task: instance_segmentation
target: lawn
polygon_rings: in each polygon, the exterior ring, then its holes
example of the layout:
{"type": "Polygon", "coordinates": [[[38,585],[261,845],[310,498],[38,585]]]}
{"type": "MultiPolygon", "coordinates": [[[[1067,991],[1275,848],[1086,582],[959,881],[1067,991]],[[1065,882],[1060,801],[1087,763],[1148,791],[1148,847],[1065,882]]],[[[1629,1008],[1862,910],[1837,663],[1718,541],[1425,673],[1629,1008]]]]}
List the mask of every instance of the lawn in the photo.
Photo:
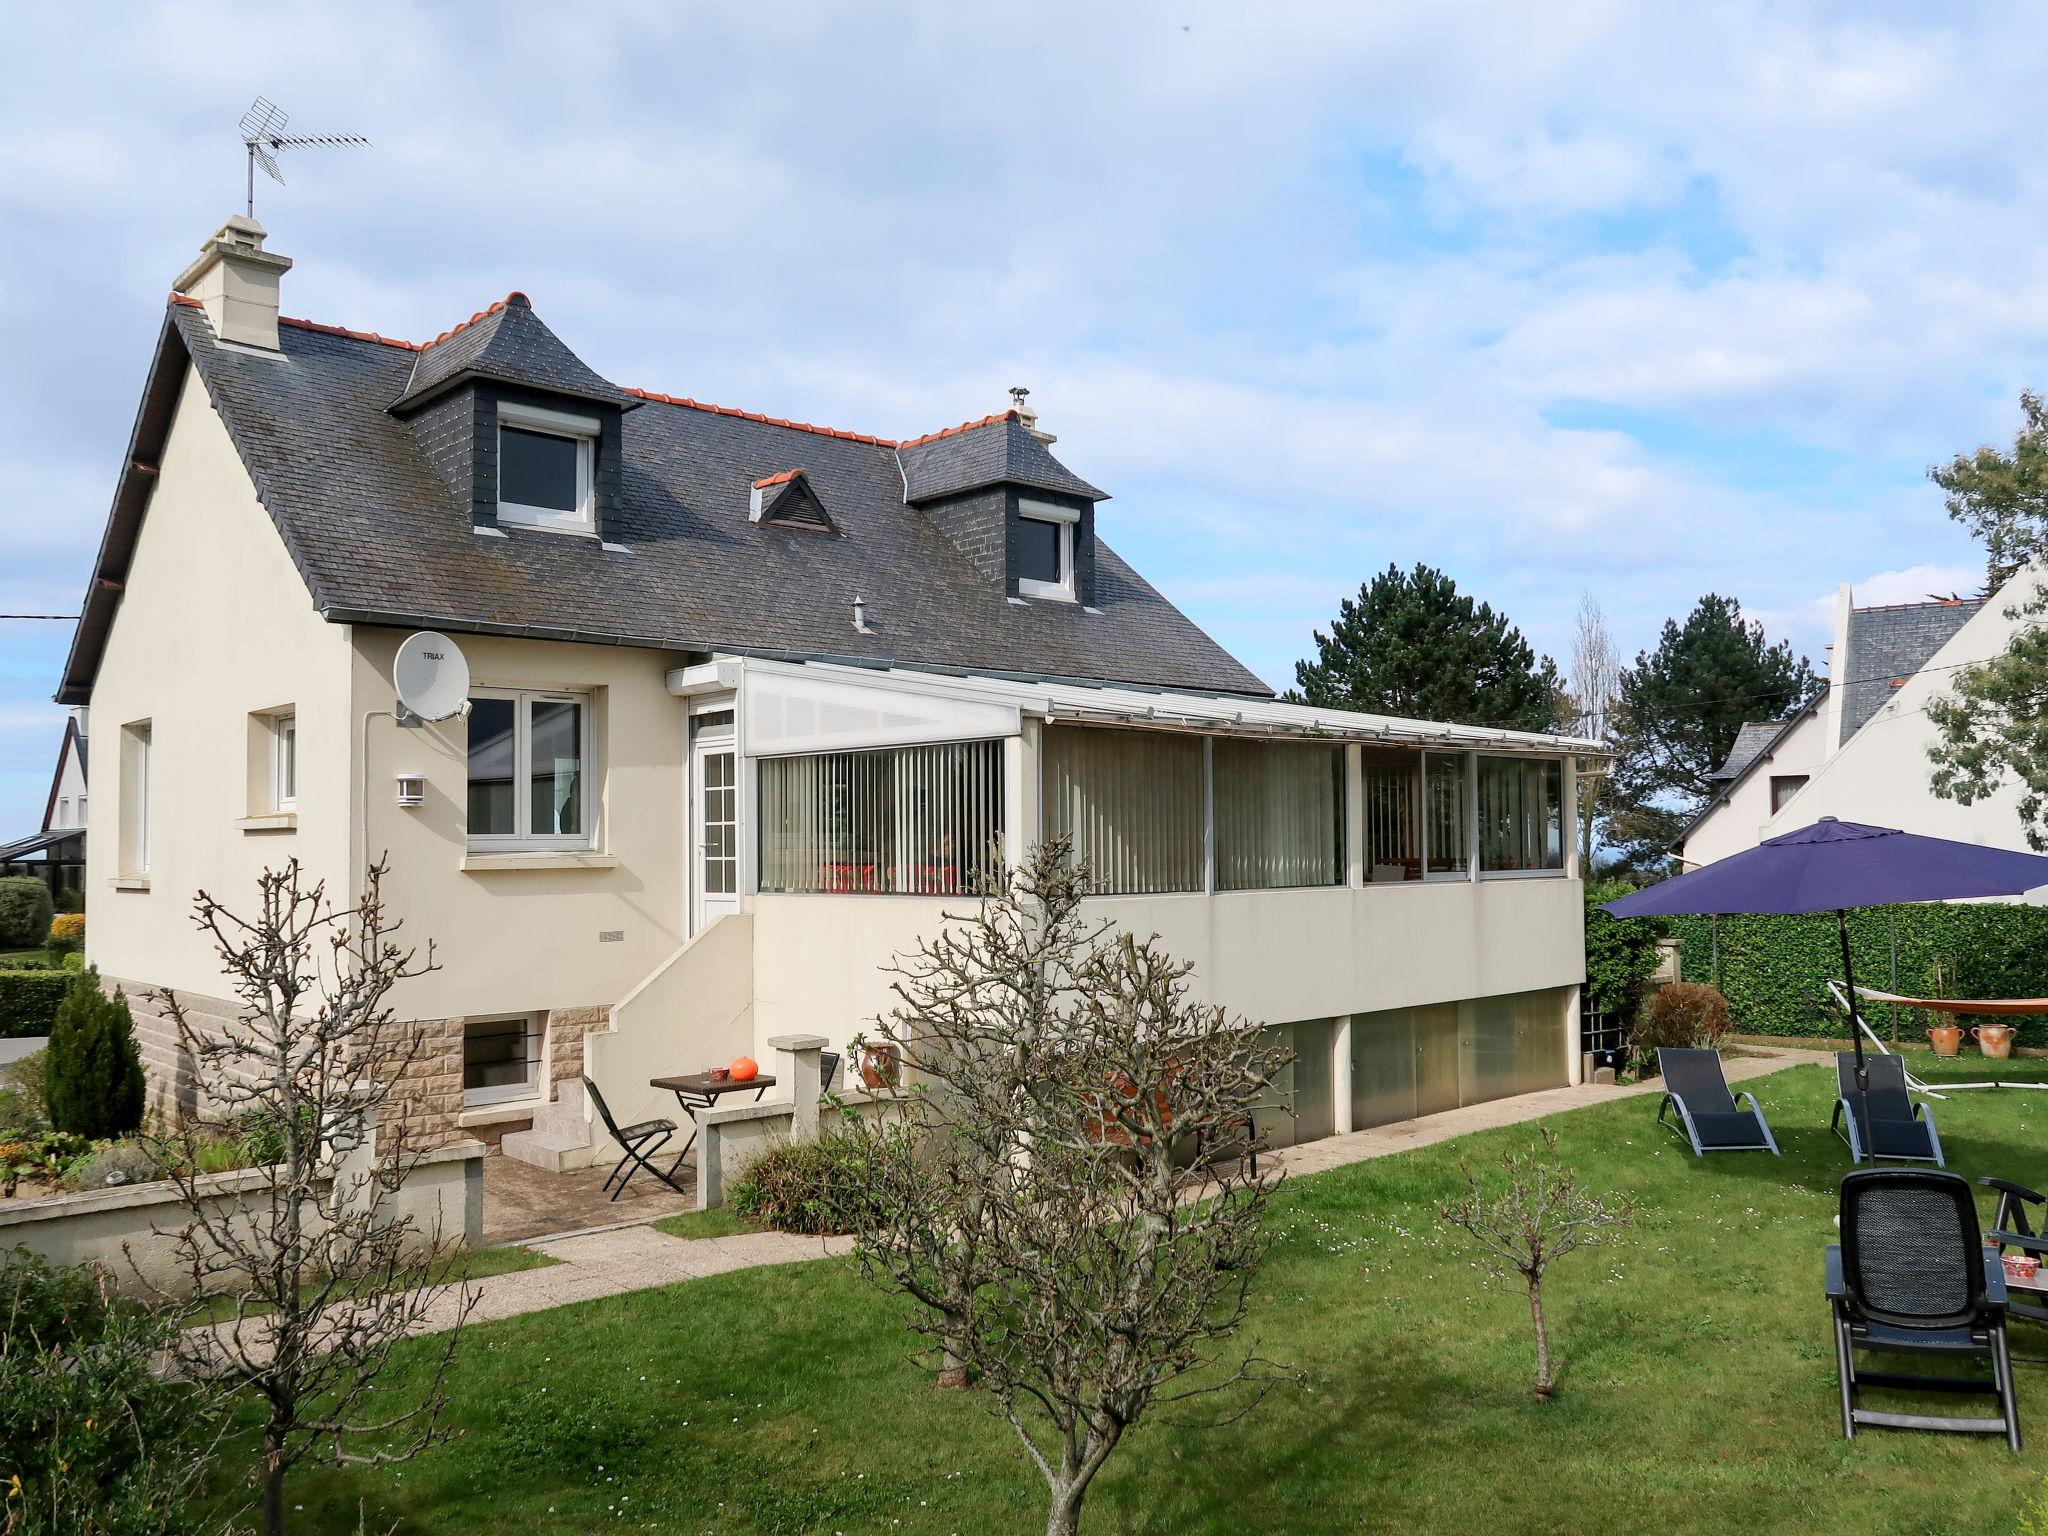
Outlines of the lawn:
{"type": "MultiPolygon", "coordinates": [[[[1225,1428],[1162,1420],[1140,1426],[1097,1482],[1085,1523],[1094,1533],[1285,1532],[1843,1532],[2011,1532],[2048,1471],[2048,1366],[2021,1366],[2020,1392],[2030,1449],[2015,1458],[1999,1440],[1870,1431],[1852,1445],[1841,1440],[1820,1265],[1847,1154],[1826,1130],[1833,1075],[1805,1066],[1754,1083],[1787,1155],[1730,1154],[1700,1162],[1652,1122],[1653,1097],[1554,1116],[1561,1151],[1597,1186],[1634,1195],[1639,1220],[1620,1246],[1566,1260],[1548,1294],[1565,1368],[1560,1399],[1540,1406],[1527,1393],[1532,1358],[1524,1297],[1484,1280],[1462,1238],[1444,1231],[1434,1209],[1457,1185],[1458,1169],[1535,1140],[1534,1125],[1493,1132],[1292,1182],[1275,1202],[1276,1249],[1262,1277],[1246,1343],[1305,1374],[1225,1428]]],[[[938,1391],[908,1356],[897,1310],[834,1260],[748,1272],[551,1311],[475,1329],[451,1382],[460,1439],[400,1468],[300,1474],[290,1491],[301,1530],[336,1534],[367,1529],[459,1536],[483,1529],[562,1534],[597,1528],[691,1532],[996,1533],[1042,1529],[1041,1481],[982,1398],[938,1391]]],[[[2048,1093],[1961,1094],[1935,1107],[1952,1167],[2047,1181],[2048,1093]]],[[[2022,1356],[2048,1357],[2048,1330],[2021,1323],[2015,1341],[2022,1356]]],[[[2048,1079],[2048,1066],[2014,1063],[2005,1075],[2048,1079]]],[[[1969,1059],[1950,1078],[1984,1075],[1969,1059]]]]}

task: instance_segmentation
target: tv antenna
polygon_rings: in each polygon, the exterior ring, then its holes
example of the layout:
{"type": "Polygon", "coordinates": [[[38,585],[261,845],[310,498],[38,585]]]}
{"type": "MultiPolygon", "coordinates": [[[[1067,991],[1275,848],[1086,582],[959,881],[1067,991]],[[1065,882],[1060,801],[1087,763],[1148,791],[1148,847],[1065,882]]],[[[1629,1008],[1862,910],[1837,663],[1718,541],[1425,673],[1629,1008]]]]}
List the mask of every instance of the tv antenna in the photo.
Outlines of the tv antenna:
{"type": "Polygon", "coordinates": [[[281,185],[285,184],[276,157],[290,147],[368,147],[370,141],[364,136],[353,134],[286,134],[288,114],[259,95],[240,121],[243,142],[247,152],[247,214],[253,221],[254,177],[259,164],[267,176],[281,185]]]}

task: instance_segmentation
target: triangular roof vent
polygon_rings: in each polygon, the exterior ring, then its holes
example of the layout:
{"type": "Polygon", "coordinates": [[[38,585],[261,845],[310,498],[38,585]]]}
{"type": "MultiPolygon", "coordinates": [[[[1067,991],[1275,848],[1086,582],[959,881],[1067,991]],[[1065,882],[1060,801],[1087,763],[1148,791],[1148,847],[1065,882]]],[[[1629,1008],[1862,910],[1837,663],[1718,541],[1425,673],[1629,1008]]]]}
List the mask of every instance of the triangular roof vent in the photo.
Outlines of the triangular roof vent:
{"type": "Polygon", "coordinates": [[[805,470],[797,467],[757,480],[751,486],[749,518],[754,523],[830,534],[837,532],[836,526],[810,482],[805,470]]]}

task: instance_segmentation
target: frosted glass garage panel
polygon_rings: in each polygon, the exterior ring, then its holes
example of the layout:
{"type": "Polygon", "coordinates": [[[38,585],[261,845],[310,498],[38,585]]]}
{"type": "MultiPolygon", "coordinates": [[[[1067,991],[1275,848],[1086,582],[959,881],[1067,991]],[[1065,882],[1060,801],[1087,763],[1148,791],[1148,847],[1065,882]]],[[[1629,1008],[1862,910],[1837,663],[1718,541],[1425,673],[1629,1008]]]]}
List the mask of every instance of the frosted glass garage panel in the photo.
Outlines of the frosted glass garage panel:
{"type": "Polygon", "coordinates": [[[1354,1015],[1351,1042],[1351,1104],[1354,1129],[1381,1125],[1564,1084],[1566,1069],[1564,1024],[1565,990],[1546,990],[1354,1015]]]}
{"type": "Polygon", "coordinates": [[[1335,1027],[1334,1020],[1308,1020],[1293,1024],[1294,1066],[1294,1122],[1296,1142],[1315,1141],[1335,1133],[1333,1055],[1335,1027]]]}
{"type": "Polygon", "coordinates": [[[1469,1000],[1460,1005],[1460,1102],[1471,1105],[1566,1083],[1564,1017],[1565,993],[1557,988],[1469,1000]]]}

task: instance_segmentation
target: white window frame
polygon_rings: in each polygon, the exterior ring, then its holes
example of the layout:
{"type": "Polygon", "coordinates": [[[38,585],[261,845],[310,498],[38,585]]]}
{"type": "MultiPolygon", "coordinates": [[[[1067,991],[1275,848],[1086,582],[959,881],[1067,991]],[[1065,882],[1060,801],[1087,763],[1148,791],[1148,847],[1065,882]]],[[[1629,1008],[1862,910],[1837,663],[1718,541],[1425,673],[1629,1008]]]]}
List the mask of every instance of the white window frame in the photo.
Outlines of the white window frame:
{"type": "Polygon", "coordinates": [[[498,521],[557,533],[596,534],[593,482],[594,447],[602,428],[598,419],[502,400],[497,407],[498,426],[566,439],[577,444],[577,508],[573,511],[536,507],[502,499],[502,441],[499,445],[500,494],[498,521]]]}
{"type": "Polygon", "coordinates": [[[67,827],[71,825],[71,801],[68,796],[59,798],[56,821],[52,824],[57,827],[67,827]]]}
{"type": "Polygon", "coordinates": [[[134,770],[133,802],[135,819],[132,844],[122,852],[130,857],[130,867],[122,871],[123,875],[147,876],[151,870],[153,721],[145,720],[130,725],[126,730],[132,744],[132,762],[134,770]]]}
{"type": "Polygon", "coordinates": [[[270,802],[273,810],[282,813],[293,813],[296,809],[296,715],[292,710],[274,715],[271,722],[270,802]]]}
{"type": "Polygon", "coordinates": [[[1020,577],[1018,581],[1019,596],[1071,602],[1076,600],[1074,559],[1079,512],[1071,507],[1051,503],[1023,500],[1018,503],[1019,519],[1054,524],[1059,528],[1059,565],[1063,580],[1047,582],[1020,577]]]}
{"type": "Polygon", "coordinates": [[[542,1070],[545,1045],[545,1025],[539,1014],[507,1014],[465,1019],[463,1025],[465,1072],[467,1036],[472,1027],[518,1022],[525,1027],[527,1076],[524,1082],[472,1089],[465,1084],[462,1090],[462,1102],[465,1109],[538,1099],[542,1094],[542,1070]]]}
{"type": "MultiPolygon", "coordinates": [[[[470,697],[510,700],[514,706],[514,831],[503,834],[467,833],[467,846],[473,852],[592,851],[597,847],[598,808],[593,695],[586,691],[477,687],[471,688],[470,697]],[[580,706],[580,757],[585,831],[575,834],[534,834],[531,830],[531,706],[535,703],[573,703],[580,706]]],[[[467,813],[467,752],[465,747],[465,818],[467,813]]]]}

